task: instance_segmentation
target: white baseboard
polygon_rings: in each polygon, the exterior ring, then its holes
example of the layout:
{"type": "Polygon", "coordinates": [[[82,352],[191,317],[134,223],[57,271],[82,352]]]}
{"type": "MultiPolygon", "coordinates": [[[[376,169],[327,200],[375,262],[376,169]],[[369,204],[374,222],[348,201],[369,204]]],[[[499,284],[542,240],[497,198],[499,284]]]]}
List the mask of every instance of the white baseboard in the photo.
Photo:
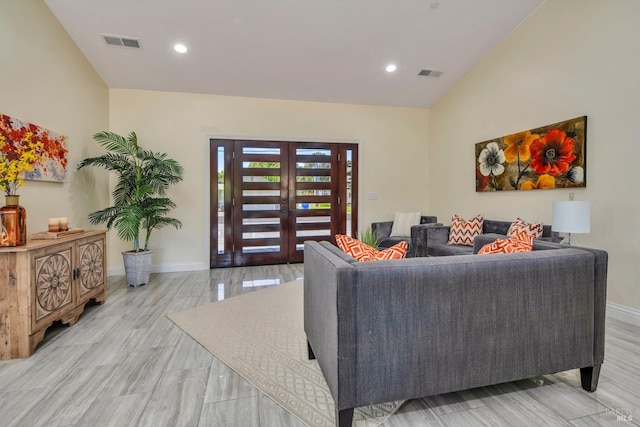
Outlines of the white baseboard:
{"type": "MultiPolygon", "coordinates": [[[[210,266],[204,263],[190,263],[188,264],[171,264],[153,265],[151,272],[154,273],[183,272],[190,271],[195,271],[208,270],[210,266]]],[[[109,268],[107,272],[107,276],[121,276],[125,275],[124,266],[109,268]]]]}
{"type": "Polygon", "coordinates": [[[636,326],[640,326],[640,310],[625,306],[615,303],[611,302],[607,302],[607,316],[613,319],[626,322],[632,324],[636,326]]]}

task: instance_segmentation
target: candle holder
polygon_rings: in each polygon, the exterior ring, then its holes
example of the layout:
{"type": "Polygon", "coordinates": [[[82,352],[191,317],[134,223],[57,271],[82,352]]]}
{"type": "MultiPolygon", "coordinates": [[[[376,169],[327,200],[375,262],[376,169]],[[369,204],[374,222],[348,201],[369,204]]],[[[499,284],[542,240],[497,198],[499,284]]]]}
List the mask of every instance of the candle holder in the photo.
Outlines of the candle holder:
{"type": "Polygon", "coordinates": [[[60,229],[60,225],[59,218],[49,218],[48,221],[48,231],[51,232],[57,232],[61,231],[60,229]]]}

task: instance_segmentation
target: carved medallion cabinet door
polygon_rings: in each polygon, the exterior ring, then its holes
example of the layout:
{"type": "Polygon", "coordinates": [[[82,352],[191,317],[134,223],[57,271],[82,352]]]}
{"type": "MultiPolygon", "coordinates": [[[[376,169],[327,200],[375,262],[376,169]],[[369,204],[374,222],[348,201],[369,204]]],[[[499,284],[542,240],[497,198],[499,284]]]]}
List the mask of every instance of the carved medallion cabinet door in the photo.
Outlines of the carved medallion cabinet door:
{"type": "Polygon", "coordinates": [[[100,235],[77,240],[78,254],[78,261],[75,276],[79,283],[77,287],[79,293],[78,298],[78,305],[84,303],[93,298],[100,302],[104,302],[104,290],[106,281],[105,262],[105,239],[104,235],[100,235]]]}
{"type": "Polygon", "coordinates": [[[36,251],[32,259],[33,266],[32,268],[34,285],[32,289],[33,293],[32,331],[39,329],[42,325],[48,325],[57,319],[64,318],[65,313],[74,311],[76,305],[74,300],[73,283],[73,270],[74,242],[69,242],[36,251]]]}

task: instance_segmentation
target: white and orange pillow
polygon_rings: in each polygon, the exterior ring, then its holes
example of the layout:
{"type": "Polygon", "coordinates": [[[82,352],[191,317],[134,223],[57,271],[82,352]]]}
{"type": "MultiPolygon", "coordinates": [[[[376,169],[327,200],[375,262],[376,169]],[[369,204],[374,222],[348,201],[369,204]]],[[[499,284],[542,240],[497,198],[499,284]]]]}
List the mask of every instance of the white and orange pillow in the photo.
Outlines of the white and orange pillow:
{"type": "Polygon", "coordinates": [[[488,254],[511,253],[531,251],[534,237],[525,231],[520,231],[515,236],[504,239],[498,239],[491,243],[484,245],[478,252],[478,254],[488,254]]]}
{"type": "Polygon", "coordinates": [[[518,217],[512,223],[508,230],[507,235],[510,237],[516,236],[519,232],[525,232],[531,235],[535,238],[542,237],[543,233],[543,224],[540,222],[528,223],[518,217]]]}
{"type": "Polygon", "coordinates": [[[368,261],[377,260],[398,259],[405,258],[408,246],[407,242],[402,241],[391,247],[384,250],[380,251],[354,238],[346,235],[337,234],[335,237],[338,247],[346,253],[358,261],[368,261]]]}
{"type": "Polygon", "coordinates": [[[465,220],[457,215],[453,215],[449,235],[448,244],[473,246],[473,239],[478,235],[482,234],[483,226],[483,215],[479,214],[469,220],[465,220]]]}

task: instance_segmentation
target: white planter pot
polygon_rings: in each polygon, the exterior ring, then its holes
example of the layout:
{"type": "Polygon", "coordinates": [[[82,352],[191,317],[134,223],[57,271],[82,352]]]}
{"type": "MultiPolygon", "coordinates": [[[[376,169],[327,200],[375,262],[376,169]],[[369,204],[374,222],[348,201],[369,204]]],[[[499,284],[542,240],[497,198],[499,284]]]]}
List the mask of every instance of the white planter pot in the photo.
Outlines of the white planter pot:
{"type": "Polygon", "coordinates": [[[147,250],[149,251],[137,252],[122,252],[124,263],[126,276],[128,285],[136,287],[138,286],[147,284],[149,281],[152,263],[152,259],[153,251],[147,250]]]}

